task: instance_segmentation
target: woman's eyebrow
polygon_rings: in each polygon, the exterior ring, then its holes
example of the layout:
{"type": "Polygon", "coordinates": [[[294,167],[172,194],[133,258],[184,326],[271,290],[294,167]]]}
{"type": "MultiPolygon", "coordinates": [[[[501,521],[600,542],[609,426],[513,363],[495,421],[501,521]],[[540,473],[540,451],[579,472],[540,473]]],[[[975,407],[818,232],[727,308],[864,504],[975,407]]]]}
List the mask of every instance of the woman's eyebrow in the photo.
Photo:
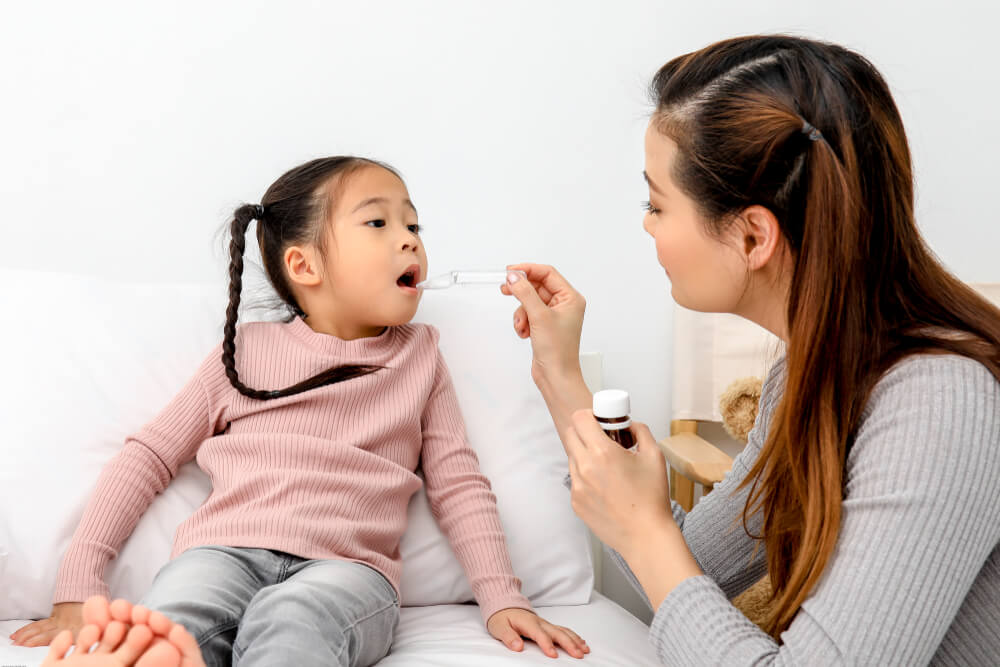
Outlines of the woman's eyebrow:
{"type": "Polygon", "coordinates": [[[648,174],[644,169],[642,173],[644,179],[651,189],[661,195],[665,196],[665,193],[653,183],[648,174]]]}
{"type": "MultiPolygon", "coordinates": [[[[390,203],[388,199],[384,197],[373,197],[364,200],[357,206],[353,209],[352,213],[357,211],[367,206],[380,203],[385,204],[390,203]]],[[[410,199],[406,199],[402,202],[411,208],[415,214],[418,212],[410,199]]]]}

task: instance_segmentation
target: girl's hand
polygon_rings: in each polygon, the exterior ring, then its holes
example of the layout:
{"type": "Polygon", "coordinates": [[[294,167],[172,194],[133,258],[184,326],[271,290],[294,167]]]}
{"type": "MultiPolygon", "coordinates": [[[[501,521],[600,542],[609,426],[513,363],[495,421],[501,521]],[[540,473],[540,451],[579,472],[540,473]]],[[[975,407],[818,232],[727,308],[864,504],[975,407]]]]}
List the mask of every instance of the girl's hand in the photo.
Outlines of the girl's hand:
{"type": "Polygon", "coordinates": [[[70,630],[75,636],[83,625],[82,607],[84,603],[74,602],[66,602],[53,605],[53,610],[49,618],[39,620],[22,627],[10,636],[15,645],[28,647],[47,646],[62,630],[70,630]]]}
{"type": "Polygon", "coordinates": [[[574,511],[603,543],[624,555],[630,552],[629,547],[638,544],[649,535],[651,527],[673,522],[669,497],[669,485],[664,456],[646,425],[634,421],[631,429],[636,438],[637,447],[634,453],[626,450],[606,435],[589,410],[578,410],[573,413],[571,423],[562,437],[569,459],[569,468],[572,479],[571,500],[574,511]]]}
{"type": "Polygon", "coordinates": [[[585,641],[568,628],[552,625],[531,611],[519,608],[509,608],[494,613],[489,619],[487,625],[488,630],[493,637],[502,642],[512,651],[520,652],[523,648],[522,636],[533,640],[547,656],[555,659],[558,655],[554,645],[559,645],[573,657],[582,658],[591,651],[585,641]]]}
{"type": "Polygon", "coordinates": [[[533,354],[532,375],[536,382],[552,373],[557,376],[579,368],[579,347],[586,303],[584,298],[551,266],[526,263],[511,265],[506,268],[526,271],[527,279],[501,285],[502,293],[515,296],[521,304],[514,313],[513,330],[522,338],[531,338],[533,354]]]}

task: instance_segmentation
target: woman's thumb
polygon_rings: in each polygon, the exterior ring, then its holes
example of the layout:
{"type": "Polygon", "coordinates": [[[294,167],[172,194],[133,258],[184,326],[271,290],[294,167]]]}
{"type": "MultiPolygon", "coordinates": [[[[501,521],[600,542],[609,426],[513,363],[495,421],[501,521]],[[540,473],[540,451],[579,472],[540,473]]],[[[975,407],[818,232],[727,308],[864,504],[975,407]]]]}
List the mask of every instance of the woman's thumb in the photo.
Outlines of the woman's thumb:
{"type": "Polygon", "coordinates": [[[662,452],[650,430],[645,423],[637,422],[632,422],[632,430],[637,440],[639,454],[648,455],[663,457],[662,452]]]}
{"type": "Polygon", "coordinates": [[[535,289],[527,279],[516,273],[512,272],[508,274],[508,288],[515,297],[524,307],[530,321],[533,321],[543,313],[547,308],[535,289]]]}

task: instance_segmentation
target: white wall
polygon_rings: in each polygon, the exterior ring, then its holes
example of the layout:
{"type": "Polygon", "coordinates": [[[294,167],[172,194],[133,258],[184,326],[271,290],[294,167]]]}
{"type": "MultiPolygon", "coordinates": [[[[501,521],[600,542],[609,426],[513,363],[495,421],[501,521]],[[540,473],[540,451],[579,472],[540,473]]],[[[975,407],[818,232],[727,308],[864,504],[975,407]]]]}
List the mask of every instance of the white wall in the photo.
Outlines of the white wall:
{"type": "Polygon", "coordinates": [[[640,224],[642,136],[649,108],[645,88],[655,69],[670,58],[724,37],[762,31],[787,31],[841,42],[869,56],[889,80],[902,111],[916,157],[919,221],[931,245],[960,277],[970,280],[1000,280],[995,157],[999,143],[995,2],[751,2],[519,2],[37,2],[6,6],[0,33],[0,197],[3,231],[0,265],[68,270],[154,281],[219,279],[225,270],[216,230],[237,203],[256,200],[280,172],[314,156],[349,152],[385,159],[402,170],[421,215],[433,270],[499,266],[519,259],[552,263],[574,282],[590,301],[583,347],[604,351],[606,385],[631,389],[635,416],[666,435],[670,397],[668,285],[640,224]]]}

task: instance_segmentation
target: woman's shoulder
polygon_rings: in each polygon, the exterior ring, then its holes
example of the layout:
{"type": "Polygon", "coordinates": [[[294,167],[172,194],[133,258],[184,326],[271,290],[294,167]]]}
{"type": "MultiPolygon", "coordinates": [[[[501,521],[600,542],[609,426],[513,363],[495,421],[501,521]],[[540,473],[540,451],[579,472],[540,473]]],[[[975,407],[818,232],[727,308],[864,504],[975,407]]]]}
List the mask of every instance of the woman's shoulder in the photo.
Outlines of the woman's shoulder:
{"type": "Polygon", "coordinates": [[[904,396],[910,396],[924,405],[941,404],[961,406],[973,401],[1000,402],[1000,380],[982,363],[969,357],[950,353],[911,355],[895,363],[876,383],[868,403],[867,413],[887,402],[897,401],[904,396]]]}
{"type": "Polygon", "coordinates": [[[900,360],[885,373],[873,389],[864,410],[851,454],[851,464],[892,461],[895,467],[909,461],[920,461],[922,466],[940,470],[968,465],[990,465],[1000,467],[1000,382],[985,365],[971,358],[953,354],[918,354],[900,360]]]}

